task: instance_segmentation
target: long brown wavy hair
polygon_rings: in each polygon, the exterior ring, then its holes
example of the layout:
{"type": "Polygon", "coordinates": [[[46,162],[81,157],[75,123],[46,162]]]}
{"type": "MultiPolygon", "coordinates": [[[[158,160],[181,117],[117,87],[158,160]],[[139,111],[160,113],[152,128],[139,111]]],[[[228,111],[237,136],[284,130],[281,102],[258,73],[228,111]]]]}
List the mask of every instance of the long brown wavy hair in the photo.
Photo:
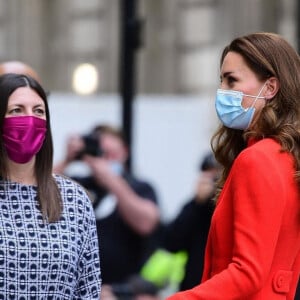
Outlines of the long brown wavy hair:
{"type": "Polygon", "coordinates": [[[41,148],[37,154],[35,164],[35,175],[37,182],[37,192],[40,209],[45,220],[49,222],[54,222],[59,220],[63,209],[61,195],[57,184],[52,174],[53,164],[53,143],[50,124],[50,116],[46,93],[37,81],[28,76],[15,74],[7,74],[0,76],[0,176],[4,179],[8,179],[9,176],[8,171],[7,156],[2,137],[3,120],[4,120],[10,95],[17,89],[21,87],[28,87],[35,91],[42,99],[45,105],[46,120],[47,128],[45,139],[41,148]]]}
{"type": "Polygon", "coordinates": [[[258,139],[265,137],[273,138],[280,143],[282,151],[290,152],[294,156],[295,166],[295,177],[300,189],[300,79],[300,60],[298,54],[288,42],[278,34],[261,32],[251,34],[234,39],[229,45],[225,47],[221,56],[220,64],[222,65],[224,58],[228,52],[235,52],[241,55],[250,69],[254,72],[259,80],[266,80],[270,77],[276,77],[279,82],[279,89],[276,95],[264,106],[254,127],[250,130],[245,132],[241,130],[232,129],[222,126],[216,131],[211,140],[211,145],[216,157],[217,161],[223,165],[224,169],[219,184],[219,190],[221,189],[228,175],[234,160],[238,155],[246,146],[246,141],[251,137],[258,139]]]}

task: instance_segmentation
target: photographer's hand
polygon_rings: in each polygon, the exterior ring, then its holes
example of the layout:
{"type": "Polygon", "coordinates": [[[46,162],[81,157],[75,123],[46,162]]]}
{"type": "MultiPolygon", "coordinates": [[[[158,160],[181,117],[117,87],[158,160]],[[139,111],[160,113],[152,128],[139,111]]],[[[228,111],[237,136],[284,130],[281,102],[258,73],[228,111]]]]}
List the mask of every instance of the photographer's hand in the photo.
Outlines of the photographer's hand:
{"type": "Polygon", "coordinates": [[[103,286],[102,284],[101,295],[101,300],[116,300],[118,299],[114,294],[112,290],[111,286],[104,284],[103,286]]]}
{"type": "Polygon", "coordinates": [[[84,148],[84,144],[80,136],[81,135],[72,135],[68,137],[66,147],[66,154],[64,159],[60,162],[55,165],[53,169],[54,173],[61,174],[63,174],[65,170],[70,163],[75,160],[78,155],[82,150],[84,148]]]}
{"type": "Polygon", "coordinates": [[[70,135],[67,141],[66,156],[65,161],[69,163],[70,162],[74,160],[75,160],[78,155],[84,148],[84,142],[81,137],[80,135],[70,135]]]}

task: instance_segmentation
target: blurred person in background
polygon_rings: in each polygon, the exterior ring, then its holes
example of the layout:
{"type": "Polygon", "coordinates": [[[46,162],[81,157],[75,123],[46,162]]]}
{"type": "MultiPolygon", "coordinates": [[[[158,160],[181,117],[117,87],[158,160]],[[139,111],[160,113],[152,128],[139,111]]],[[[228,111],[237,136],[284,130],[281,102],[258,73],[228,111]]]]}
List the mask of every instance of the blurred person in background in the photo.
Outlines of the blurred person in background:
{"type": "Polygon", "coordinates": [[[101,284],[98,242],[96,224],[92,204],[85,190],[71,179],[58,175],[53,175],[53,146],[50,122],[50,115],[46,93],[37,81],[29,76],[14,74],[0,75],[0,122],[1,126],[0,147],[0,195],[1,199],[0,210],[0,220],[1,232],[0,239],[1,249],[0,272],[0,295],[2,299],[51,299],[96,299],[100,297],[101,284]]]}
{"type": "Polygon", "coordinates": [[[214,198],[216,190],[216,182],[220,175],[221,167],[214,157],[214,153],[207,153],[201,162],[199,168],[199,173],[195,189],[195,193],[191,200],[186,203],[174,220],[164,226],[164,230],[162,244],[163,248],[171,252],[185,251],[187,255],[187,259],[184,270],[184,277],[180,284],[179,289],[184,290],[189,289],[197,285],[201,280],[203,269],[204,259],[204,255],[207,237],[210,226],[211,217],[215,206],[214,198]]]}
{"type": "Polygon", "coordinates": [[[196,300],[200,299],[229,300],[294,299],[300,268],[300,111],[300,59],[298,54],[286,40],[278,34],[261,32],[238,37],[225,47],[221,56],[220,67],[220,89],[217,90],[215,102],[217,114],[222,124],[213,137],[212,146],[216,158],[224,168],[218,184],[217,203],[212,219],[206,247],[204,269],[201,283],[192,289],[175,293],[167,300],[196,300]]]}
{"type": "Polygon", "coordinates": [[[126,162],[128,158],[128,147],[122,132],[118,129],[104,124],[96,126],[89,134],[83,136],[77,135],[70,136],[67,142],[67,149],[65,159],[56,165],[55,171],[61,173],[66,172],[66,168],[76,161],[80,161],[88,166],[91,173],[87,176],[75,176],[71,177],[84,186],[92,196],[101,246],[101,266],[103,285],[102,299],[110,298],[122,291],[113,290],[110,285],[124,282],[133,274],[137,273],[151,251],[151,240],[160,219],[160,215],[155,190],[149,183],[140,180],[128,172],[126,168],[126,162]]]}
{"type": "Polygon", "coordinates": [[[118,286],[127,292],[127,296],[120,299],[161,299],[165,294],[169,295],[171,291],[184,290],[191,288],[199,284],[202,276],[205,246],[210,224],[211,218],[215,205],[214,197],[216,190],[216,182],[220,175],[221,169],[220,164],[216,161],[212,152],[208,152],[201,161],[198,169],[199,173],[196,184],[194,194],[191,200],[186,203],[176,217],[170,222],[165,224],[161,224],[157,248],[145,263],[139,273],[131,277],[125,284],[118,286]]]}
{"type": "Polygon", "coordinates": [[[0,75],[11,73],[27,75],[31,77],[37,81],[37,82],[41,83],[41,80],[38,74],[32,67],[25,63],[20,61],[7,61],[0,63],[0,75]]]}

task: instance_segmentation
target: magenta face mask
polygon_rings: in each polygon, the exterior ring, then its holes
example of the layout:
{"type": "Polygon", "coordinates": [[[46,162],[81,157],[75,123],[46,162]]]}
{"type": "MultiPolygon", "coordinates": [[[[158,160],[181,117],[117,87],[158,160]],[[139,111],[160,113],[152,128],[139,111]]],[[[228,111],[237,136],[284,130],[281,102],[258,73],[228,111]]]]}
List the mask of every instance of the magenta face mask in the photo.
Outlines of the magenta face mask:
{"type": "Polygon", "coordinates": [[[43,142],[45,138],[46,130],[46,120],[37,117],[31,116],[17,116],[15,117],[8,117],[4,118],[3,127],[3,132],[2,136],[5,148],[7,152],[8,157],[13,161],[21,164],[29,162],[35,154],[39,151],[42,146],[43,142]]]}

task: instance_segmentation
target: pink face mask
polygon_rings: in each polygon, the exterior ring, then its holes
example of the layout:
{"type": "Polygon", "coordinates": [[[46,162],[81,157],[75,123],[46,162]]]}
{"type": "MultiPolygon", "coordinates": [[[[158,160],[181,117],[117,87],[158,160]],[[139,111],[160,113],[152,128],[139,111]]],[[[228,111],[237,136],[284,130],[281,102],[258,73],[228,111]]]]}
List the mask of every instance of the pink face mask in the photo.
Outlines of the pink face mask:
{"type": "Polygon", "coordinates": [[[46,120],[37,117],[31,116],[18,116],[14,117],[8,117],[4,118],[3,129],[3,134],[2,136],[4,143],[5,148],[7,152],[8,157],[14,162],[23,164],[29,162],[35,154],[39,151],[42,146],[43,142],[45,138],[46,128],[46,120]]]}

